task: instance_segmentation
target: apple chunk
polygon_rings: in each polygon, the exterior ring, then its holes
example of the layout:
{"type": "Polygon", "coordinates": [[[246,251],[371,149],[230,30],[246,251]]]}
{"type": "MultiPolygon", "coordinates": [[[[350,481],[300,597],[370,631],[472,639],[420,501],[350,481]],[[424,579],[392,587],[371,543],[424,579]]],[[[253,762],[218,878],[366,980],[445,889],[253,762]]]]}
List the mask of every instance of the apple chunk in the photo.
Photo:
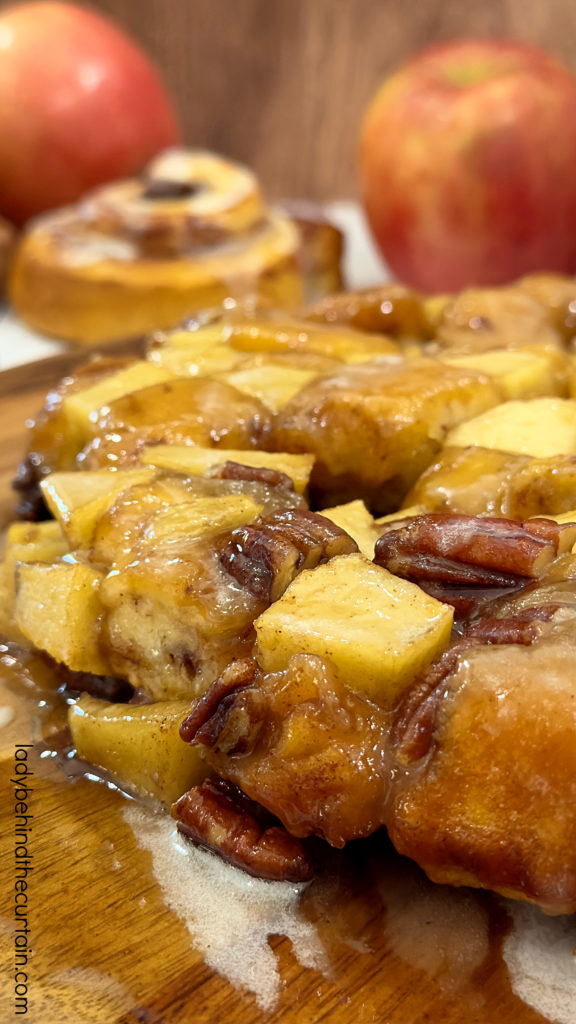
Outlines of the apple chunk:
{"type": "Polygon", "coordinates": [[[166,542],[182,545],[186,538],[210,537],[254,521],[262,511],[262,505],[257,503],[249,494],[222,494],[216,496],[196,497],[187,502],[170,506],[159,510],[145,529],[144,538],[144,546],[153,546],[158,543],[166,542]]]}
{"type": "Polygon", "coordinates": [[[13,574],[8,569],[5,562],[0,562],[0,641],[5,640],[17,641],[21,638],[21,634],[16,625],[13,618],[12,611],[13,600],[12,596],[13,584],[13,574]]]}
{"type": "Polygon", "coordinates": [[[82,472],[58,472],[50,474],[41,484],[42,493],[49,509],[59,522],[72,547],[76,548],[89,545],[92,541],[97,521],[123,492],[136,485],[150,482],[154,474],[153,468],[113,471],[101,470],[82,472]]]}
{"type": "Polygon", "coordinates": [[[68,545],[57,522],[49,521],[39,523],[13,522],[8,529],[6,536],[3,560],[0,564],[0,633],[4,639],[22,641],[22,635],[13,619],[14,607],[15,575],[17,563],[42,562],[49,563],[62,556],[68,551],[68,545]]]}
{"type": "Polygon", "coordinates": [[[79,447],[89,441],[94,433],[99,411],[114,401],[129,394],[173,378],[173,374],[164,368],[145,361],[136,361],[127,367],[109,375],[92,385],[65,396],[61,407],[66,418],[68,430],[76,437],[79,447]]]}
{"type": "Polygon", "coordinates": [[[358,499],[338,506],[321,510],[320,514],[345,530],[356,542],[361,552],[369,559],[373,559],[375,544],[381,532],[372,516],[362,501],[358,499]]]}
{"type": "Polygon", "coordinates": [[[88,695],[84,695],[68,710],[69,723],[77,753],[82,758],[108,771],[121,784],[141,796],[154,798],[164,806],[168,806],[189,788],[202,782],[210,772],[200,754],[201,748],[184,743],[179,737],[179,726],[190,710],[190,703],[183,701],[162,701],[148,705],[134,706],[107,703],[88,695]]]}
{"type": "Polygon", "coordinates": [[[302,495],[306,490],[314,463],[314,456],[307,454],[295,454],[280,452],[268,452],[220,448],[216,449],[198,446],[166,445],[156,445],[144,450],[141,455],[141,463],[189,475],[208,475],[226,462],[233,462],[252,467],[271,469],[285,474],[292,479],[296,491],[302,495]]]}
{"type": "MultiPolygon", "coordinates": [[[[287,313],[261,310],[255,317],[247,315],[239,319],[226,317],[193,331],[178,330],[163,339],[164,344],[160,349],[152,343],[152,359],[172,368],[172,364],[157,355],[167,348],[175,351],[188,349],[193,357],[187,373],[212,373],[219,368],[218,364],[224,361],[222,349],[226,346],[236,356],[237,366],[240,362],[239,356],[256,353],[315,353],[352,363],[362,362],[383,356],[396,355],[400,352],[395,341],[383,334],[369,334],[346,325],[295,319],[287,313]]],[[[221,369],[231,368],[234,364],[230,359],[230,366],[221,369]]]]}
{"type": "Polygon", "coordinates": [[[449,644],[453,614],[450,607],[428,596],[419,587],[396,577],[358,553],[336,557],[315,569],[303,572],[288,588],[282,597],[256,619],[258,661],[265,672],[285,670],[293,654],[304,653],[317,655],[329,659],[342,682],[382,706],[389,707],[423,669],[427,667],[449,644]]]}
{"type": "Polygon", "coordinates": [[[569,364],[567,356],[556,349],[543,345],[524,349],[487,351],[457,356],[441,356],[442,361],[452,366],[477,370],[495,378],[506,400],[529,399],[552,395],[565,396],[568,391],[569,364]]]}
{"type": "Polygon", "coordinates": [[[457,426],[446,438],[446,446],[457,447],[477,447],[533,456],[539,458],[576,454],[576,400],[546,397],[525,401],[508,401],[457,426]]]}
{"type": "Polygon", "coordinates": [[[98,592],[103,575],[89,565],[71,562],[61,562],[52,565],[22,564],[17,568],[14,618],[21,632],[37,647],[75,671],[88,672],[100,675],[109,673],[109,667],[100,651],[99,640],[103,609],[98,592]]]}
{"type": "Polygon", "coordinates": [[[61,557],[68,552],[69,546],[59,524],[51,519],[45,522],[35,523],[15,522],[10,525],[6,537],[5,562],[13,570],[17,562],[42,562],[49,563],[61,557]]]}
{"type": "Polygon", "coordinates": [[[318,370],[293,366],[268,364],[237,369],[220,374],[220,378],[232,385],[240,391],[258,398],[274,412],[278,412],[282,408],[304,387],[319,375],[318,370]]]}
{"type": "Polygon", "coordinates": [[[229,346],[222,337],[222,325],[218,322],[213,325],[207,325],[198,330],[178,329],[159,338],[153,336],[147,356],[147,361],[164,368],[178,376],[204,376],[231,369],[242,360],[243,355],[229,346]]]}
{"type": "Polygon", "coordinates": [[[68,552],[69,547],[58,522],[50,520],[34,524],[22,522],[11,523],[7,533],[4,557],[4,596],[5,608],[12,614],[16,567],[18,563],[51,563],[68,552]]]}

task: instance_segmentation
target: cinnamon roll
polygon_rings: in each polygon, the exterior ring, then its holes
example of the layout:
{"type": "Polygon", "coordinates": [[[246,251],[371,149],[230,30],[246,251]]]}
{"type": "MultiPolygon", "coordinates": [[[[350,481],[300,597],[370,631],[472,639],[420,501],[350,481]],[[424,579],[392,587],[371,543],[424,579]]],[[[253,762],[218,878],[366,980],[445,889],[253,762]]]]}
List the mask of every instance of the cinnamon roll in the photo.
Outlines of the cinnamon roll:
{"type": "MultiPolygon", "coordinates": [[[[169,150],[153,160],[141,178],[122,181],[98,188],[75,206],[54,211],[34,221],[26,232],[15,259],[10,288],[11,301],[21,318],[39,332],[87,345],[134,336],[173,325],[201,309],[220,305],[227,300],[293,307],[302,301],[304,271],[312,278],[321,258],[307,242],[307,258],[302,257],[302,233],[290,216],[267,207],[255,176],[246,168],[205,151],[169,150]]],[[[331,245],[336,264],[340,253],[331,245]]]]}

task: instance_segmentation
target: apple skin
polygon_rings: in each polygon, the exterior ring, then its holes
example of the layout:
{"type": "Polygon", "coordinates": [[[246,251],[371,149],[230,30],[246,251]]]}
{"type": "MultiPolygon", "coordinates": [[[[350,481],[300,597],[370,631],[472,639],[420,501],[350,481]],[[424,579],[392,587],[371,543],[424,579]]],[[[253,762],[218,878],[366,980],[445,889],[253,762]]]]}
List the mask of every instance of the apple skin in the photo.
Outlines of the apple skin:
{"type": "Polygon", "coordinates": [[[180,134],[173,107],[156,69],[139,47],[118,27],[91,11],[70,4],[47,1],[5,9],[0,15],[0,212],[18,225],[42,211],[70,203],[94,186],[136,173],[159,151],[180,141],[180,134]]]}
{"type": "Polygon", "coordinates": [[[359,166],[365,208],[374,236],[388,265],[401,280],[425,292],[454,291],[468,286],[505,283],[531,271],[545,270],[572,273],[576,272],[576,79],[540,50],[516,42],[458,41],[425,51],[384,82],[365,114],[360,137],[359,166]]]}

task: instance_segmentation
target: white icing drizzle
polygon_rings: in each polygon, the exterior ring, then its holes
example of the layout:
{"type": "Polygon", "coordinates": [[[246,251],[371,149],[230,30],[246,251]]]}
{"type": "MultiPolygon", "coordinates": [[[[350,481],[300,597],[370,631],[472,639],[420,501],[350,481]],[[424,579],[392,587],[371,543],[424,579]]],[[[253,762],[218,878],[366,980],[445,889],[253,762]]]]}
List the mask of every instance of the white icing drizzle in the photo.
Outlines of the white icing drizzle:
{"type": "Polygon", "coordinates": [[[315,927],[300,916],[298,906],[302,885],[266,881],[250,877],[206,851],[195,847],[179,835],[171,819],[131,803],[124,810],[124,817],[132,829],[139,845],[151,852],[154,875],[162,890],[165,903],[184,921],[191,935],[193,947],[202,954],[208,966],[223,976],[234,986],[251,991],[263,1012],[274,1010],[279,997],[280,981],[277,959],[268,942],[270,935],[282,934],[291,941],[294,954],[301,966],[327,972],[329,968],[327,956],[315,927]]]}
{"type": "Polygon", "coordinates": [[[534,906],[509,901],[507,905],[513,922],[513,927],[503,946],[504,959],[508,967],[512,989],[519,998],[554,1024],[575,1024],[576,1018],[576,921],[575,916],[547,917],[534,906]]]}

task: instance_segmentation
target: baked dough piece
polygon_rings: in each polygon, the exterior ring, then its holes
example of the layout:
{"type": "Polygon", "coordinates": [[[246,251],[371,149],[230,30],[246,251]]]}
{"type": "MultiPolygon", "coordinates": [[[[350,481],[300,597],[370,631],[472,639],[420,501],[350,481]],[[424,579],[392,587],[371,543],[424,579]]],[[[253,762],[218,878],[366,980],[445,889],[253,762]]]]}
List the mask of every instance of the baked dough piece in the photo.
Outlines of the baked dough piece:
{"type": "Polygon", "coordinates": [[[337,325],[371,333],[373,332],[414,339],[429,339],[433,336],[434,326],[428,315],[427,306],[422,296],[406,286],[396,282],[328,296],[311,304],[303,311],[306,319],[316,322],[337,325]]]}
{"type": "Polygon", "coordinates": [[[525,348],[532,344],[555,346],[560,345],[560,335],[556,327],[556,316],[551,299],[544,300],[543,290],[537,296],[522,288],[519,283],[497,288],[468,288],[454,296],[434,297],[427,304],[427,314],[435,324],[435,336],[438,347],[463,353],[500,349],[525,348]]]}
{"type": "MultiPolygon", "coordinates": [[[[16,255],[10,286],[11,301],[22,319],[38,331],[87,345],[135,336],[172,325],[201,309],[220,305],[227,299],[296,307],[303,299],[301,232],[289,217],[265,206],[256,177],[245,168],[207,152],[172,150],[157,157],[141,179],[122,181],[96,190],[74,207],[58,210],[41,217],[30,226],[16,255]]],[[[308,271],[320,270],[321,254],[309,258],[308,271]]],[[[338,263],[340,254],[333,247],[325,258],[338,263]]]]}
{"type": "Polygon", "coordinates": [[[374,513],[394,511],[422,471],[433,461],[449,428],[474,416],[473,409],[484,410],[499,403],[501,396],[496,383],[487,376],[470,370],[456,369],[426,358],[408,363],[383,361],[345,367],[339,372],[311,382],[293,397],[278,414],[273,435],[273,446],[282,451],[311,453],[317,458],[311,481],[312,500],[319,507],[326,507],[362,496],[374,513]]]}
{"type": "Polygon", "coordinates": [[[431,512],[502,515],[523,520],[532,516],[553,515],[570,511],[576,507],[576,455],[559,455],[543,458],[480,447],[447,447],[423,473],[407,496],[404,503],[406,509],[416,505],[431,512]]]}
{"type": "Polygon", "coordinates": [[[466,646],[465,642],[444,657],[451,670],[442,674],[438,665],[436,684],[425,683],[411,695],[397,734],[395,781],[387,825],[392,841],[399,852],[415,859],[435,882],[490,888],[511,897],[533,901],[553,913],[573,913],[576,905],[576,871],[573,852],[576,841],[576,819],[572,811],[576,795],[575,724],[573,669],[575,650],[574,607],[559,609],[548,624],[534,620],[541,635],[529,646],[516,642],[466,646]]]}

